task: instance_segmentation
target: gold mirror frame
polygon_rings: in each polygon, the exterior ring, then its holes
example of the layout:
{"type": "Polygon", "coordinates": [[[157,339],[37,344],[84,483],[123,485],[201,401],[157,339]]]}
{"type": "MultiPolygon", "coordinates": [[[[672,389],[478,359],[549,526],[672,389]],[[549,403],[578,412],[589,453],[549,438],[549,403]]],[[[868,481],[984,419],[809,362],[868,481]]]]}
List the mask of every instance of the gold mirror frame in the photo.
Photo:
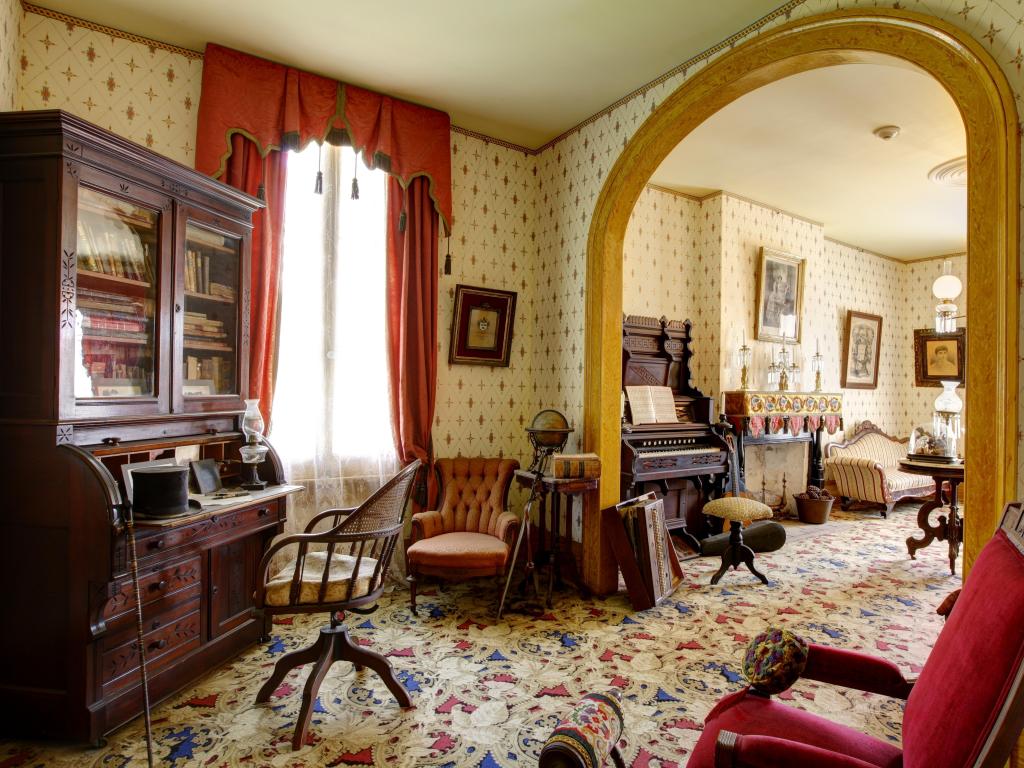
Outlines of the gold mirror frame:
{"type": "Polygon", "coordinates": [[[603,456],[600,492],[587,498],[584,539],[597,544],[584,551],[583,581],[600,595],[616,590],[616,572],[607,542],[602,539],[598,509],[619,502],[620,402],[623,244],[629,218],[642,189],[660,163],[682,139],[714,113],[741,96],[773,81],[823,66],[877,60],[878,54],[902,58],[930,73],[947,89],[964,118],[968,144],[968,304],[971,308],[967,344],[973,352],[967,375],[967,400],[971,423],[966,435],[966,482],[972,501],[965,523],[964,573],[995,530],[1004,504],[1016,495],[1017,447],[1017,363],[1020,146],[1015,102],[1003,72],[981,45],[964,31],[929,15],[876,8],[832,12],[796,20],[761,34],[720,57],[687,80],[652,113],[623,150],[603,186],[590,227],[587,256],[584,433],[584,447],[603,456]]]}

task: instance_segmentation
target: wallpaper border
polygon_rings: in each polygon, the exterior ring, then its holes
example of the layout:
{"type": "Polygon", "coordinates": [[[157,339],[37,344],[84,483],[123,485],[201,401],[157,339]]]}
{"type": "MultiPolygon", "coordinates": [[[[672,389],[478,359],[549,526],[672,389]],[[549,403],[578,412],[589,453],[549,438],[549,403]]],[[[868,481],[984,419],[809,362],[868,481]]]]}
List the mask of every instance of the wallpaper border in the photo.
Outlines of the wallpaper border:
{"type": "Polygon", "coordinates": [[[124,39],[150,47],[169,51],[190,59],[203,59],[203,52],[172,45],[161,41],[127,32],[119,29],[103,25],[78,17],[49,9],[26,2],[22,2],[21,5],[24,12],[31,13],[101,33],[113,37],[124,39]]]}

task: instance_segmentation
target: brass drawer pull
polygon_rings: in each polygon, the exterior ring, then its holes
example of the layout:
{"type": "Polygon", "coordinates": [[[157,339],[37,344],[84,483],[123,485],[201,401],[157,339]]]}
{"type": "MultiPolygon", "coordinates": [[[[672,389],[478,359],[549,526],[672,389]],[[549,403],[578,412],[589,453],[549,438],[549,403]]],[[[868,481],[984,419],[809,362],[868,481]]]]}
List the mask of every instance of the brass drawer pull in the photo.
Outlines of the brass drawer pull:
{"type": "Polygon", "coordinates": [[[161,639],[151,643],[148,647],[149,650],[160,650],[164,649],[167,645],[167,639],[161,639]]]}
{"type": "Polygon", "coordinates": [[[155,541],[150,542],[148,546],[151,549],[159,550],[165,548],[165,539],[160,539],[155,541]]]}
{"type": "Polygon", "coordinates": [[[259,517],[265,517],[269,515],[270,514],[270,510],[268,508],[264,507],[259,509],[257,513],[259,517]]]}
{"type": "Polygon", "coordinates": [[[166,589],[167,585],[167,580],[160,580],[160,581],[151,585],[151,590],[156,591],[162,591],[166,589]]]}

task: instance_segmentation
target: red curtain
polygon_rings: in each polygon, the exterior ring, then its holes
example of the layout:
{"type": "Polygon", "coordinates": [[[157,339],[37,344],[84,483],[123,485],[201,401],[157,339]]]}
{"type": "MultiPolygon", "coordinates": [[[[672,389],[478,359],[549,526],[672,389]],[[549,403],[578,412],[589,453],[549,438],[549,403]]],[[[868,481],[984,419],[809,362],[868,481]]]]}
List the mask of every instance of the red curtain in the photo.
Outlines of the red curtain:
{"type": "Polygon", "coordinates": [[[450,146],[450,119],[447,114],[271,62],[210,43],[205,52],[196,153],[197,169],[255,195],[262,190],[268,206],[254,220],[251,291],[250,397],[258,397],[268,424],[271,412],[277,339],[281,237],[285,175],[284,150],[304,147],[309,141],[350,142],[369,166],[389,172],[387,298],[393,428],[397,451],[404,464],[418,458],[429,464],[436,383],[438,243],[441,227],[450,232],[452,209],[450,146]]]}
{"type": "Polygon", "coordinates": [[[398,455],[404,465],[417,458],[425,463],[427,480],[426,493],[420,504],[429,504],[435,496],[431,433],[436,397],[439,216],[431,199],[429,181],[423,177],[415,178],[405,190],[398,179],[391,177],[388,187],[387,311],[392,421],[398,455]]]}
{"type": "Polygon", "coordinates": [[[254,214],[250,268],[250,342],[248,384],[249,397],[260,399],[260,408],[269,427],[272,406],[278,329],[279,287],[281,268],[281,243],[286,172],[286,152],[272,151],[263,159],[257,145],[240,134],[234,134],[231,144],[232,152],[226,160],[224,179],[226,183],[254,196],[263,193],[267,207],[254,214]]]}

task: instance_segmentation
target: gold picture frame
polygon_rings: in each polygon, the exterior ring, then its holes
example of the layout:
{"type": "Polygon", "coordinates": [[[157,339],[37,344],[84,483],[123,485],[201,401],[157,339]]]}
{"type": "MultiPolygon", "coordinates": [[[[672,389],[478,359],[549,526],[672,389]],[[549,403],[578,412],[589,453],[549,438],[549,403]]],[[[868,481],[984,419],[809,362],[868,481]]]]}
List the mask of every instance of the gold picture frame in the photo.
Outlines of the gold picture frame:
{"type": "Polygon", "coordinates": [[[777,249],[761,247],[758,273],[755,324],[755,338],[760,341],[779,342],[784,341],[801,341],[803,313],[802,309],[804,274],[804,259],[777,249]]]}

